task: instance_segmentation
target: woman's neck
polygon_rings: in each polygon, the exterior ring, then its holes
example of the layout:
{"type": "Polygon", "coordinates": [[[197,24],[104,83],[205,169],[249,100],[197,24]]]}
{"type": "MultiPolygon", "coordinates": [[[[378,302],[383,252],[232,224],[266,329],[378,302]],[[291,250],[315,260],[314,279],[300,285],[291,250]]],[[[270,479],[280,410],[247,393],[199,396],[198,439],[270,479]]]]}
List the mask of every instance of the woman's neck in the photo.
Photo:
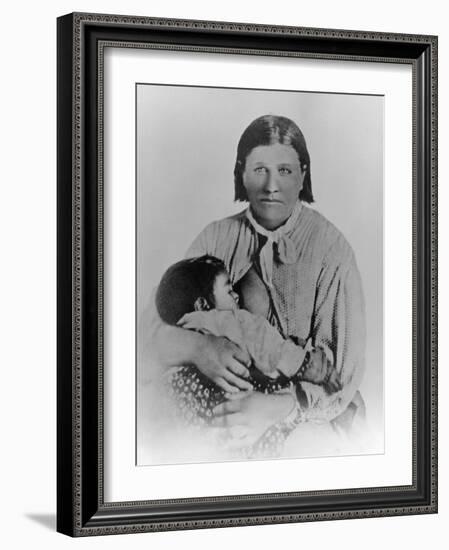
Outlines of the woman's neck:
{"type": "Polygon", "coordinates": [[[273,232],[281,228],[286,225],[291,218],[302,208],[302,204],[299,200],[295,205],[290,215],[281,221],[273,222],[259,218],[256,214],[249,205],[249,210],[252,217],[262,229],[269,232],[273,232]]]}

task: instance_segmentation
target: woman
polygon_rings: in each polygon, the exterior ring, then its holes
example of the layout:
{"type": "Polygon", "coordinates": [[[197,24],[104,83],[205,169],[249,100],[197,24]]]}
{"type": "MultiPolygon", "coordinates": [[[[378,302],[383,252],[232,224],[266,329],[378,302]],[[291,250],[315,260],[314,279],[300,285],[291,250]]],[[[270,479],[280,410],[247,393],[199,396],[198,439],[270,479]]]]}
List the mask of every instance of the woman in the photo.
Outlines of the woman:
{"type": "MultiPolygon", "coordinates": [[[[215,409],[215,425],[230,428],[242,428],[242,443],[251,444],[272,425],[287,418],[300,430],[302,424],[309,428],[321,424],[335,427],[347,424],[357,409],[363,409],[363,403],[357,391],[363,374],[364,365],[365,327],[364,304],[359,273],[352,249],[339,231],[320,214],[304,204],[313,202],[310,158],[303,135],[295,123],[286,117],[267,115],[254,120],[243,133],[238,145],[235,169],[235,201],[249,201],[249,208],[234,216],[212,223],[201,232],[188,251],[188,258],[207,254],[218,257],[224,262],[243,301],[243,307],[252,313],[265,316],[283,336],[299,342],[311,339],[314,346],[322,348],[341,376],[342,390],[330,395],[317,385],[302,382],[293,401],[292,395],[281,394],[271,395],[241,392],[215,409]]],[[[158,352],[158,360],[165,365],[193,364],[228,392],[234,387],[247,390],[246,373],[247,356],[239,348],[223,338],[200,334],[155,323],[152,342],[158,352]]]]}

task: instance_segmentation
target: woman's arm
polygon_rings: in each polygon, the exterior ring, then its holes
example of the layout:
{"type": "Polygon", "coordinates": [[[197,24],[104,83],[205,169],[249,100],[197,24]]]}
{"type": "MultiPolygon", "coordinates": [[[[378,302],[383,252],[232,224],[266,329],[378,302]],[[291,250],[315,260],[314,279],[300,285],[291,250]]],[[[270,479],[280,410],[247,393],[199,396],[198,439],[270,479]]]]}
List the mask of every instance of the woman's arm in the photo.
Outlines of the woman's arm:
{"type": "Polygon", "coordinates": [[[348,244],[342,238],[338,246],[333,246],[326,256],[317,282],[314,309],[312,320],[312,339],[315,347],[323,349],[328,359],[340,377],[341,390],[330,395],[320,386],[312,384],[301,384],[307,395],[309,405],[303,418],[314,421],[331,421],[347,408],[359,387],[363,376],[365,365],[365,349],[366,337],[364,300],[360,276],[354,255],[348,244]]]}
{"type": "Polygon", "coordinates": [[[150,307],[146,311],[144,323],[144,364],[155,364],[162,368],[184,365],[194,365],[204,374],[227,392],[235,392],[240,389],[245,390],[253,388],[244,378],[250,376],[246,366],[251,362],[248,353],[225,338],[202,334],[164,323],[159,316],[152,296],[150,307]]]}

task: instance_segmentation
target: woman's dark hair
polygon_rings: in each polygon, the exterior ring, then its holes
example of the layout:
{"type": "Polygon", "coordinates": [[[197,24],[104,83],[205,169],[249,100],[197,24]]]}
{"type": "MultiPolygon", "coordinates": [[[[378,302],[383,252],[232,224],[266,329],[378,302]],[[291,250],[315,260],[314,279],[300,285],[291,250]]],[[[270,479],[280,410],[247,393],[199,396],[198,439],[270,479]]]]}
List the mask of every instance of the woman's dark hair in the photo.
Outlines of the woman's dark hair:
{"type": "Polygon", "coordinates": [[[290,119],[286,117],[271,115],[264,115],[254,120],[244,131],[238,143],[236,164],[234,170],[235,196],[235,201],[248,201],[246,190],[243,184],[243,174],[247,157],[253,149],[259,146],[270,145],[277,143],[285,145],[290,145],[297,153],[302,171],[306,170],[303,187],[299,194],[299,200],[310,203],[314,202],[311,185],[311,163],[304,136],[298,126],[290,119]]]}
{"type": "Polygon", "coordinates": [[[222,261],[212,256],[205,255],[197,258],[182,260],[169,267],[162,277],[156,293],[156,306],[161,319],[168,324],[175,325],[186,314],[195,311],[195,303],[198,298],[205,298],[211,308],[215,306],[213,294],[214,284],[217,276],[227,270],[222,261]]]}

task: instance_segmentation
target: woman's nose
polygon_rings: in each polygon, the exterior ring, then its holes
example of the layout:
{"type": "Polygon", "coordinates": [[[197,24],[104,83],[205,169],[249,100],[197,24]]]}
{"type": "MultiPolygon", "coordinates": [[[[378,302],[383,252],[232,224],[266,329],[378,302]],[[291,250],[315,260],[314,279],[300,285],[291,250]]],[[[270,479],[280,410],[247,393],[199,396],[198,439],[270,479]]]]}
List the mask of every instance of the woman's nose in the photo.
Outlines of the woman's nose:
{"type": "Polygon", "coordinates": [[[265,182],[265,188],[266,192],[271,193],[277,192],[279,189],[277,177],[277,174],[273,171],[269,171],[267,174],[265,182]]]}

